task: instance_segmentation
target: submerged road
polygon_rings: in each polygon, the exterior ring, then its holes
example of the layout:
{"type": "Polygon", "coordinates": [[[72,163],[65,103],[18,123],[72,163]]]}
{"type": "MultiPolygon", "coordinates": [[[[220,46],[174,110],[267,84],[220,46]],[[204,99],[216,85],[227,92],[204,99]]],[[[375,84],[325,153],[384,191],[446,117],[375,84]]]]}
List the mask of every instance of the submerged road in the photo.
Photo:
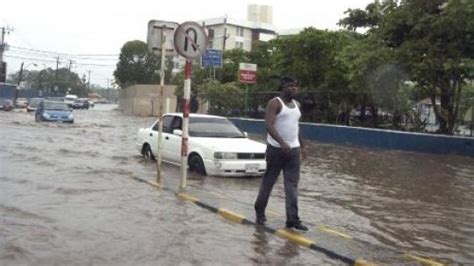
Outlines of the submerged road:
{"type": "MultiPolygon", "coordinates": [[[[156,164],[143,159],[135,149],[135,135],[138,128],[147,126],[155,119],[126,116],[114,110],[114,105],[96,105],[94,109],[74,111],[76,123],[72,125],[35,123],[33,113],[0,111],[0,264],[12,265],[65,264],[77,265],[130,264],[216,264],[237,265],[260,264],[318,264],[337,265],[341,262],[273,235],[260,232],[251,227],[229,222],[206,210],[181,200],[171,193],[135,182],[134,177],[152,180],[156,174],[156,164]]],[[[309,143],[308,159],[303,164],[299,198],[301,218],[319,226],[324,225],[373,244],[422,255],[444,263],[474,263],[474,204],[474,159],[465,157],[377,150],[318,143],[309,143]]],[[[249,207],[255,198],[261,178],[240,178],[202,177],[190,173],[188,184],[210,194],[229,198],[249,207]]],[[[284,195],[281,179],[275,187],[268,207],[276,219],[284,213],[284,195]]],[[[164,183],[179,180],[179,168],[164,164],[164,183]]],[[[263,140],[262,136],[253,135],[256,140],[263,140]]]]}

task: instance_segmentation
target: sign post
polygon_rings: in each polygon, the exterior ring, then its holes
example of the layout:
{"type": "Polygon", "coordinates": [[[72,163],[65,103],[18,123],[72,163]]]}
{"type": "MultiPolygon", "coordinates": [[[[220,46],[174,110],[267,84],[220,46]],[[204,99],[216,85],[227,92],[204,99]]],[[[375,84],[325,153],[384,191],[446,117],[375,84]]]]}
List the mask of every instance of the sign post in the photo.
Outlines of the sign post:
{"type": "Polygon", "coordinates": [[[244,100],[244,112],[245,116],[247,116],[248,106],[248,97],[249,89],[248,84],[255,84],[256,82],[256,76],[257,66],[256,64],[244,63],[240,63],[239,66],[239,82],[245,84],[246,90],[246,92],[244,100]]]}
{"type": "Polygon", "coordinates": [[[218,49],[207,49],[201,57],[201,67],[204,68],[211,68],[209,67],[218,68],[222,68],[222,51],[218,49]]]}
{"type": "Polygon", "coordinates": [[[190,102],[192,69],[192,59],[198,56],[207,48],[208,38],[203,28],[198,24],[194,22],[186,22],[179,25],[174,35],[174,45],[177,52],[182,56],[186,58],[184,87],[183,104],[183,128],[181,152],[181,177],[180,188],[183,189],[186,187],[187,175],[187,161],[188,149],[189,127],[190,102]]]}
{"type": "MultiPolygon", "coordinates": [[[[162,147],[162,139],[163,123],[162,119],[163,111],[163,104],[165,65],[165,54],[168,53],[174,54],[173,46],[168,42],[173,39],[171,33],[177,28],[178,24],[173,22],[159,21],[153,20],[148,23],[148,28],[147,43],[149,51],[153,53],[161,55],[160,78],[160,92],[159,94],[160,100],[158,117],[159,117],[158,143],[157,170],[157,183],[161,186],[161,181],[162,147]],[[161,50],[161,52],[157,52],[161,50]]],[[[152,109],[153,107],[153,101],[152,103],[152,109]]]]}

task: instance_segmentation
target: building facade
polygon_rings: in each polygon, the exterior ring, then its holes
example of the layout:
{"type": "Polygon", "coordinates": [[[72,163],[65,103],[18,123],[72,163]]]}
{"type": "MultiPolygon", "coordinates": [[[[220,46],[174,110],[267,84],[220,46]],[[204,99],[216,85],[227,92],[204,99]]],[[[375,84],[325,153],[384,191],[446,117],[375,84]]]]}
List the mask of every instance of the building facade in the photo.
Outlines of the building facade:
{"type": "Polygon", "coordinates": [[[241,20],[225,17],[216,18],[200,21],[201,24],[208,30],[209,40],[208,48],[224,50],[229,50],[239,48],[247,51],[251,51],[253,42],[257,40],[267,41],[276,37],[277,35],[276,31],[273,25],[267,23],[245,20],[241,20]]]}

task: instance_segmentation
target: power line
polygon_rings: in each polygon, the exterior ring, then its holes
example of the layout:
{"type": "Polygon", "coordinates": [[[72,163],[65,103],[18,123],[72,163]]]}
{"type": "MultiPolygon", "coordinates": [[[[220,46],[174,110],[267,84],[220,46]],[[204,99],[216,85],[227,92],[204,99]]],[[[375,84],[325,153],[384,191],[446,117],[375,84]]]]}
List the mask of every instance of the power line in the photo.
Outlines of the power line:
{"type": "MultiPolygon", "coordinates": [[[[56,60],[50,59],[46,59],[36,58],[26,57],[11,55],[5,55],[5,57],[9,58],[13,58],[27,60],[35,61],[48,62],[56,62],[56,60]]],[[[92,66],[109,67],[113,67],[117,66],[115,64],[113,65],[95,64],[87,63],[80,63],[76,62],[75,64],[77,65],[86,66],[92,66]]]]}
{"type": "Polygon", "coordinates": [[[10,58],[22,59],[27,60],[35,61],[48,62],[56,62],[56,60],[50,59],[51,60],[45,59],[33,58],[21,57],[19,56],[5,55],[5,57],[10,58]]]}
{"type": "MultiPolygon", "coordinates": [[[[26,56],[43,57],[49,57],[58,56],[57,54],[41,53],[32,51],[13,49],[9,50],[10,54],[11,53],[19,54],[19,56],[23,56],[28,55],[26,56]]],[[[118,59],[114,58],[99,57],[95,58],[91,57],[83,57],[63,55],[59,55],[64,58],[68,58],[68,60],[78,60],[99,61],[118,61],[118,59]]]]}
{"type": "Polygon", "coordinates": [[[58,55],[73,56],[83,57],[84,56],[91,56],[104,57],[119,56],[119,54],[77,54],[65,53],[49,51],[36,49],[27,48],[16,46],[14,46],[10,45],[11,48],[13,48],[21,50],[30,51],[40,53],[46,53],[58,55]]]}

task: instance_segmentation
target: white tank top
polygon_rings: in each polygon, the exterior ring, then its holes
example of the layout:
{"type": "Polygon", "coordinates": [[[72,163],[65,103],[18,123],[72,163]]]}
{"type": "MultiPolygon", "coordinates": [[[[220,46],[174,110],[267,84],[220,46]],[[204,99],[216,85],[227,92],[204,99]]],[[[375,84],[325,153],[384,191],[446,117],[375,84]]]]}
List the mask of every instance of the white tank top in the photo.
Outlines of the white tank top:
{"type": "MultiPolygon", "coordinates": [[[[300,147],[299,138],[298,139],[299,131],[299,120],[301,116],[301,113],[296,103],[293,99],[294,108],[290,108],[282,101],[280,97],[276,97],[280,102],[282,106],[281,111],[276,115],[275,124],[275,129],[286,143],[292,148],[300,147]]],[[[271,135],[267,133],[267,142],[271,145],[275,147],[280,147],[280,145],[271,135]]]]}

